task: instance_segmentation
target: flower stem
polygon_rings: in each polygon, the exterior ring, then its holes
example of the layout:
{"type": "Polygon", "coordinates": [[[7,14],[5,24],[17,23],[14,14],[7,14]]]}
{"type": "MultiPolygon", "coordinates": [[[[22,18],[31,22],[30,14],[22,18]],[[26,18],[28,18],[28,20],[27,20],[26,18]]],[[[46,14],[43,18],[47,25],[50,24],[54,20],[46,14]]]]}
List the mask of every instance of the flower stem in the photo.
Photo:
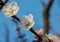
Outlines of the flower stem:
{"type": "Polygon", "coordinates": [[[15,15],[11,17],[13,18],[20,22],[20,19],[16,16],[15,15]]]}
{"type": "Polygon", "coordinates": [[[35,34],[38,38],[39,41],[42,41],[42,37],[40,36],[31,28],[30,31],[35,34]]]}

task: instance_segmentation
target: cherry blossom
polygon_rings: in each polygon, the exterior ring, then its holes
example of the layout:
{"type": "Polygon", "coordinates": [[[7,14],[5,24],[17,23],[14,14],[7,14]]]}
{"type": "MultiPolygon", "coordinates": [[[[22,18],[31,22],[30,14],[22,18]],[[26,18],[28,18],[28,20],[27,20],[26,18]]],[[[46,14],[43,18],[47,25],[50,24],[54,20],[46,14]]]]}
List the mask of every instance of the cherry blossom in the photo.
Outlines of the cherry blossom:
{"type": "Polygon", "coordinates": [[[28,30],[32,28],[34,24],[33,15],[31,14],[30,13],[27,17],[26,15],[24,16],[20,19],[20,24],[18,25],[26,30],[28,30]]]}
{"type": "Polygon", "coordinates": [[[5,5],[2,10],[2,11],[6,17],[10,17],[16,15],[19,9],[19,8],[16,2],[15,3],[14,1],[10,3],[5,5]]]}

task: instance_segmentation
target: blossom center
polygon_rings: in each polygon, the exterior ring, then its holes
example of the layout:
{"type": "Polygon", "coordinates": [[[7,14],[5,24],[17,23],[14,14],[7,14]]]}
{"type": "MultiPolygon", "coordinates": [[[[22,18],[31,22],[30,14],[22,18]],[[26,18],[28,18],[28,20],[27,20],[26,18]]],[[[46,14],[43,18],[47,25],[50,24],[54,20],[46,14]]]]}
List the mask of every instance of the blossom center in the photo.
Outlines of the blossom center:
{"type": "Polygon", "coordinates": [[[30,24],[30,23],[26,21],[25,24],[27,26],[31,25],[30,24]]]}

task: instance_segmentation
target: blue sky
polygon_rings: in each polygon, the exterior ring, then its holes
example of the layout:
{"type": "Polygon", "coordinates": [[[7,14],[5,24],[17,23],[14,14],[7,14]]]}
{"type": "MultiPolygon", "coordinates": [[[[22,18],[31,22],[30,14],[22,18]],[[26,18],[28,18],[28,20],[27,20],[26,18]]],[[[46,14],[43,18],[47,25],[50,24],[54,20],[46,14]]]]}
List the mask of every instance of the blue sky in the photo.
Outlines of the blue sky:
{"type": "MultiPolygon", "coordinates": [[[[39,28],[43,28],[43,20],[42,22],[43,16],[43,10],[44,8],[40,1],[41,0],[9,0],[8,2],[16,1],[17,2],[19,7],[20,7],[20,9],[16,16],[20,18],[24,15],[29,15],[30,13],[33,14],[34,18],[35,24],[33,29],[35,30],[39,28]]],[[[12,18],[5,17],[3,13],[0,11],[0,40],[1,42],[5,42],[5,38],[4,31],[5,33],[4,23],[6,23],[10,32],[10,42],[14,42],[14,38],[16,37],[15,25],[12,21],[12,18]]],[[[60,31],[60,21],[59,20],[60,18],[58,20],[58,17],[60,17],[60,12],[60,7],[58,1],[60,0],[54,0],[54,2],[50,11],[50,23],[54,29],[60,32],[59,29],[60,31]]],[[[29,31],[22,29],[21,28],[21,32],[24,34],[26,34],[26,38],[29,39],[29,42],[33,42],[31,41],[35,39],[34,38],[32,35],[34,35],[29,31]]],[[[50,33],[54,34],[55,33],[51,30],[50,29],[50,33]]],[[[47,3],[48,0],[42,0],[46,3],[47,3]]]]}

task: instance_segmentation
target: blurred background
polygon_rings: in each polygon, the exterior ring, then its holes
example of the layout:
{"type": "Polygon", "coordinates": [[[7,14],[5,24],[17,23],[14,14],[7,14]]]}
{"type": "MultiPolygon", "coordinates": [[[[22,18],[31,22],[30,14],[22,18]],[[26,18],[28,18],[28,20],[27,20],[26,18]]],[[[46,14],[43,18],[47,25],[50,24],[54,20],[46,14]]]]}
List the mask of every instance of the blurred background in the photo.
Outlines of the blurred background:
{"type": "MultiPolygon", "coordinates": [[[[18,27],[18,26],[15,20],[11,18],[5,17],[3,13],[2,12],[1,10],[0,13],[0,42],[31,42],[36,39],[34,38],[33,33],[29,32],[31,31],[25,30],[22,28],[18,27]]],[[[48,0],[9,0],[8,3],[12,2],[13,1],[17,2],[20,9],[19,10],[19,11],[16,16],[20,18],[25,15],[33,14],[34,18],[35,24],[33,27],[34,30],[41,29],[42,28],[43,30],[43,13],[44,7],[43,3],[46,4],[47,4],[48,0]]],[[[49,33],[55,35],[60,36],[60,0],[54,0],[54,2],[51,8],[49,14],[50,12],[50,16],[49,20],[50,24],[50,28],[49,33]]]]}

